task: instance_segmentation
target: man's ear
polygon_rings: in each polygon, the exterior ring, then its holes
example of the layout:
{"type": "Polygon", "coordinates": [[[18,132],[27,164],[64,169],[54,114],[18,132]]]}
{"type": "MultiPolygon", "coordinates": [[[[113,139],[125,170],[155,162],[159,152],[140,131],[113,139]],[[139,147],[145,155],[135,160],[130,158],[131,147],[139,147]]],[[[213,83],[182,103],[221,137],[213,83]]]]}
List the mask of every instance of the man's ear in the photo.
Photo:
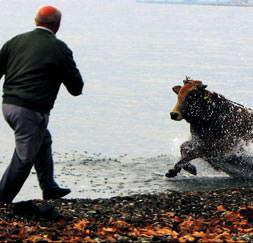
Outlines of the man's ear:
{"type": "Polygon", "coordinates": [[[178,86],[175,86],[171,89],[177,94],[178,94],[181,88],[181,86],[179,84],[178,86]]]}

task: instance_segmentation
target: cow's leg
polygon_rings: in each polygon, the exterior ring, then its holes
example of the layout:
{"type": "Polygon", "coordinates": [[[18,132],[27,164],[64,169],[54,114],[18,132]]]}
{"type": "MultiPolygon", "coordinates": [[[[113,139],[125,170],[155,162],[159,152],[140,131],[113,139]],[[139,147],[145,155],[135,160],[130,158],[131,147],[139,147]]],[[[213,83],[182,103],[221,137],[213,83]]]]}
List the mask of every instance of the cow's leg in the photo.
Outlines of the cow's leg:
{"type": "Polygon", "coordinates": [[[181,166],[181,168],[190,173],[190,174],[197,175],[197,170],[195,166],[193,165],[188,161],[185,162],[184,160],[181,166]]]}
{"type": "Polygon", "coordinates": [[[199,152],[195,145],[194,145],[192,141],[187,141],[183,143],[180,147],[181,159],[185,159],[188,160],[188,161],[198,157],[199,156],[199,152]]]}
{"type": "Polygon", "coordinates": [[[218,171],[219,171],[222,169],[218,166],[219,162],[223,159],[219,158],[214,159],[212,158],[208,158],[204,159],[209,163],[209,166],[210,164],[212,168],[218,171]]]}
{"type": "Polygon", "coordinates": [[[168,170],[167,174],[166,172],[166,177],[173,177],[177,176],[177,175],[181,170],[182,169],[183,169],[188,172],[194,175],[197,175],[197,171],[195,166],[193,165],[187,160],[181,159],[183,160],[178,161],[175,165],[173,169],[168,170]]]}
{"type": "Polygon", "coordinates": [[[197,174],[196,167],[192,165],[189,161],[193,159],[198,158],[200,154],[200,152],[196,149],[191,141],[187,141],[181,145],[180,149],[181,155],[181,159],[175,164],[174,168],[169,170],[166,174],[166,177],[174,177],[183,169],[192,174],[195,175],[197,174]]]}
{"type": "Polygon", "coordinates": [[[181,168],[176,168],[174,167],[173,169],[169,169],[167,173],[165,175],[166,177],[171,178],[177,176],[177,175],[181,170],[181,168]]]}

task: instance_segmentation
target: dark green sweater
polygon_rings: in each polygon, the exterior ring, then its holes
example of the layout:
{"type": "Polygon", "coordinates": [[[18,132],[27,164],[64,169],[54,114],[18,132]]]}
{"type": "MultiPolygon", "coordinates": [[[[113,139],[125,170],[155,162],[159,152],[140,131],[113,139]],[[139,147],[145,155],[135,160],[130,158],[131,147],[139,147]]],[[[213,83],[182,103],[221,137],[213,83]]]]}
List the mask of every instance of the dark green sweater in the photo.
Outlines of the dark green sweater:
{"type": "Polygon", "coordinates": [[[82,93],[83,81],[79,71],[73,59],[72,52],[65,43],[55,37],[55,35],[46,30],[38,28],[34,30],[17,36],[5,43],[0,52],[0,78],[5,74],[5,80],[3,86],[3,103],[14,104],[42,112],[48,112],[52,109],[60,87],[61,83],[65,85],[70,94],[76,96],[82,93]]]}

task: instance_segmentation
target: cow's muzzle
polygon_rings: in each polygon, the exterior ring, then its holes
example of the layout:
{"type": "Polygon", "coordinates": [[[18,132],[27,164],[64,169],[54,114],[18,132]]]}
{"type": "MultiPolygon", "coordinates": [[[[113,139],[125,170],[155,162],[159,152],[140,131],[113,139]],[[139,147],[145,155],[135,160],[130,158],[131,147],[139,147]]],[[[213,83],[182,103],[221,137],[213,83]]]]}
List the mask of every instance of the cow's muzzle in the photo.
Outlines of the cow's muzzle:
{"type": "Polygon", "coordinates": [[[171,119],[178,121],[179,121],[183,119],[182,115],[178,112],[170,112],[170,115],[171,119]]]}

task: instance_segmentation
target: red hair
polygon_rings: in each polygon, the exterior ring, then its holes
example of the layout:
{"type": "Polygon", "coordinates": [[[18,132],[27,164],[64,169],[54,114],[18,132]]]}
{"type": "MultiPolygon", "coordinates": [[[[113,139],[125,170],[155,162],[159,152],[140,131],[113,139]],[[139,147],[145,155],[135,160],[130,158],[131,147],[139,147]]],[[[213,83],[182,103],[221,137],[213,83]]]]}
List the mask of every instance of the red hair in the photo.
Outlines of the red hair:
{"type": "Polygon", "coordinates": [[[40,24],[42,23],[46,24],[47,23],[52,23],[59,22],[61,19],[61,13],[57,8],[53,6],[47,5],[48,6],[43,6],[38,9],[35,19],[36,23],[40,24]]]}
{"type": "Polygon", "coordinates": [[[53,6],[47,5],[48,6],[43,6],[38,9],[37,14],[36,12],[35,22],[37,26],[42,26],[51,29],[55,34],[58,30],[60,25],[61,17],[61,12],[57,8],[53,6]]]}

